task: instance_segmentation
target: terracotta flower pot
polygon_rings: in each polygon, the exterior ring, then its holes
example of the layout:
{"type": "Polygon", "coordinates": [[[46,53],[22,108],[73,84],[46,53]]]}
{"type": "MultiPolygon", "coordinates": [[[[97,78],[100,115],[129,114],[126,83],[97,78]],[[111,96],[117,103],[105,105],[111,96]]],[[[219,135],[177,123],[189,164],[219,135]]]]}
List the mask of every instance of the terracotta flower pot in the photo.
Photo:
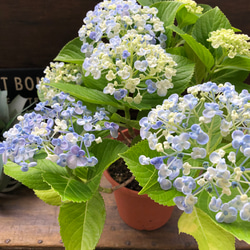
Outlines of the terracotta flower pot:
{"type": "MultiPolygon", "coordinates": [[[[174,207],[170,207],[161,205],[155,202],[145,194],[140,196],[137,191],[132,190],[125,187],[123,187],[114,191],[114,194],[117,205],[118,211],[120,216],[126,224],[135,229],[140,230],[154,230],[159,228],[166,224],[170,218],[174,207]]],[[[107,170],[103,173],[107,179],[114,187],[119,185],[110,175],[107,170]]],[[[128,137],[129,137],[128,131],[124,129],[123,134],[128,137]]],[[[118,140],[123,140],[121,133],[118,138],[118,140]]],[[[135,131],[135,135],[139,133],[139,131],[135,131]]]]}
{"type": "MultiPolygon", "coordinates": [[[[159,228],[166,224],[170,218],[174,207],[163,206],[155,202],[146,195],[147,194],[142,195],[138,195],[138,192],[127,188],[125,186],[114,191],[114,194],[117,205],[118,211],[120,216],[125,223],[131,227],[138,230],[154,230],[159,228]]],[[[109,175],[108,171],[105,171],[104,174],[108,181],[114,186],[120,185],[109,175]]]]}

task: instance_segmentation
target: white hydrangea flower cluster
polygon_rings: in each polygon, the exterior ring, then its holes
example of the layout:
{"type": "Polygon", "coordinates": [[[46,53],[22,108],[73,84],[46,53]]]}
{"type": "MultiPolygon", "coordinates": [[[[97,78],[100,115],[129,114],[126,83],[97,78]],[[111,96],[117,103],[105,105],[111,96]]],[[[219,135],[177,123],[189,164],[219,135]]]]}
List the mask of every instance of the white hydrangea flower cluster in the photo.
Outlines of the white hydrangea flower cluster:
{"type": "Polygon", "coordinates": [[[151,94],[155,92],[160,96],[165,96],[168,89],[173,87],[172,78],[176,73],[176,69],[173,68],[177,65],[170,55],[165,52],[160,45],[152,44],[152,37],[149,35],[144,35],[138,34],[135,30],[131,30],[121,38],[118,36],[111,38],[109,43],[101,43],[93,50],[93,54],[84,60],[83,67],[85,72],[85,76],[92,75],[94,79],[98,79],[103,75],[109,82],[103,91],[106,94],[114,95],[117,100],[123,100],[129,103],[135,102],[133,103],[140,104],[144,94],[149,93],[151,94]]]}
{"type": "Polygon", "coordinates": [[[148,34],[155,38],[157,38],[162,45],[164,46],[165,41],[158,38],[161,33],[164,33],[164,29],[163,22],[155,15],[159,12],[155,7],[151,8],[147,6],[142,6],[137,3],[136,4],[136,0],[104,0],[95,6],[95,8],[93,11],[89,11],[84,19],[84,25],[80,28],[78,33],[80,39],[83,43],[81,50],[86,56],[89,56],[98,42],[100,42],[103,38],[108,40],[116,36],[120,36],[121,37],[126,34],[128,30],[134,29],[140,34],[148,34]]]}
{"type": "Polygon", "coordinates": [[[229,58],[234,58],[237,54],[250,56],[250,43],[248,42],[250,39],[249,35],[241,34],[235,34],[235,32],[231,29],[220,29],[210,33],[210,38],[206,40],[210,42],[211,42],[212,47],[216,49],[220,47],[226,50],[229,58]]]}
{"type": "Polygon", "coordinates": [[[44,71],[45,75],[46,76],[42,77],[38,85],[37,86],[38,90],[43,96],[45,100],[51,101],[53,97],[60,93],[60,90],[54,88],[47,85],[45,84],[52,83],[65,82],[70,83],[74,83],[80,85],[82,82],[82,75],[81,73],[82,69],[81,65],[71,64],[67,64],[63,62],[52,62],[49,64],[51,65],[46,67],[44,71]]]}
{"type": "Polygon", "coordinates": [[[185,6],[187,10],[191,13],[196,14],[202,14],[203,8],[201,6],[197,6],[197,3],[195,1],[191,0],[175,0],[176,2],[180,2],[186,4],[185,6]]]}

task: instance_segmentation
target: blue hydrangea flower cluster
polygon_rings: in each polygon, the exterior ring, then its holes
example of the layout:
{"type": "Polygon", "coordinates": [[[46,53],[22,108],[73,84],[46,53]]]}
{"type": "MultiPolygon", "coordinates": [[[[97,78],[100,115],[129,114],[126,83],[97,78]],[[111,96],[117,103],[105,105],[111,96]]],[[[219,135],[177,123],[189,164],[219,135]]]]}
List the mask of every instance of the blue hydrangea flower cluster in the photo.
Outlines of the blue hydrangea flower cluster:
{"type": "Polygon", "coordinates": [[[152,37],[148,35],[142,35],[132,31],[128,31],[128,33],[121,38],[118,36],[111,38],[109,43],[101,43],[94,49],[92,54],[90,57],[86,58],[83,64],[83,68],[86,76],[90,74],[97,80],[104,76],[109,82],[103,90],[103,93],[113,95],[118,100],[122,99],[127,102],[139,104],[141,101],[145,93],[156,93],[160,96],[166,96],[168,88],[173,88],[172,78],[176,73],[176,69],[173,69],[176,65],[175,61],[164,50],[160,45],[152,44],[151,45],[152,37]]]}
{"type": "Polygon", "coordinates": [[[127,33],[127,31],[133,29],[136,33],[141,34],[146,34],[150,35],[155,42],[159,42],[164,48],[166,39],[164,34],[164,30],[163,23],[156,15],[158,11],[156,8],[150,8],[147,6],[142,6],[137,3],[136,0],[104,0],[96,5],[93,11],[88,11],[86,16],[83,21],[84,21],[84,25],[80,29],[78,33],[80,39],[83,43],[81,50],[86,56],[91,55],[94,48],[104,37],[108,41],[112,38],[117,36],[121,37],[127,33]]]}
{"type": "Polygon", "coordinates": [[[202,192],[207,192],[211,198],[208,208],[216,213],[215,217],[218,222],[233,223],[239,217],[244,221],[250,221],[250,98],[250,94],[246,89],[240,93],[236,92],[234,86],[229,83],[219,85],[210,82],[188,88],[188,94],[181,97],[174,93],[160,105],[150,111],[148,115],[140,120],[140,133],[142,138],[147,140],[151,149],[160,152],[161,156],[150,158],[145,155],[141,155],[139,160],[142,165],[153,164],[158,171],[158,182],[163,190],[169,190],[173,188],[184,194],[174,198],[176,206],[187,213],[191,213],[202,192]]]}
{"type": "Polygon", "coordinates": [[[167,38],[165,34],[164,23],[156,16],[158,11],[155,7],[141,6],[134,0],[105,0],[96,5],[94,11],[89,11],[84,19],[84,24],[79,31],[79,37],[83,44],[80,51],[86,55],[83,65],[83,73],[87,76],[91,75],[96,80],[105,77],[108,82],[103,88],[103,93],[113,95],[116,100],[121,100],[130,103],[140,104],[145,93],[156,93],[160,96],[166,96],[168,88],[173,88],[172,78],[176,73],[175,65],[177,65],[170,55],[166,53],[164,49],[167,38]]]}
{"type": "Polygon", "coordinates": [[[4,133],[3,135],[5,139],[0,145],[0,154],[2,154],[4,163],[6,163],[8,159],[21,166],[21,171],[28,171],[29,167],[37,166],[35,155],[41,151],[46,153],[48,159],[63,167],[67,166],[71,169],[78,167],[90,167],[98,164],[98,159],[89,152],[89,148],[93,142],[100,143],[102,142],[101,136],[96,138],[95,131],[109,130],[112,137],[117,138],[119,125],[112,122],[108,122],[108,112],[103,108],[99,108],[93,115],[81,101],[78,101],[62,92],[54,96],[52,105],[48,105],[48,101],[38,103],[35,108],[36,112],[26,113],[22,116],[18,117],[19,123],[15,124],[14,127],[4,133]],[[79,128],[76,130],[76,125],[79,128]],[[79,134],[77,131],[81,131],[79,134]]]}

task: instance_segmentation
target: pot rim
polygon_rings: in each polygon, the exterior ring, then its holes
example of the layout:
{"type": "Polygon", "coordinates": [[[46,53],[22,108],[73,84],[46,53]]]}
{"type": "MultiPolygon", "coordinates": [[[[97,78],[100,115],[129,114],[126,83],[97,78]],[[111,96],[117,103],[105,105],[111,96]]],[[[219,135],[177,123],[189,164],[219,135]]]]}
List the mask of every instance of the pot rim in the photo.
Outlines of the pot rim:
{"type": "MultiPolygon", "coordinates": [[[[114,191],[114,192],[118,190],[123,190],[121,191],[129,193],[134,196],[138,196],[142,198],[147,198],[149,197],[151,199],[147,194],[143,194],[141,195],[140,196],[139,191],[137,191],[130,189],[125,186],[126,187],[122,187],[114,191]]],[[[119,186],[120,184],[114,180],[111,176],[108,171],[108,170],[107,168],[104,172],[104,175],[107,179],[112,185],[113,187],[115,186],[119,186]]]]}

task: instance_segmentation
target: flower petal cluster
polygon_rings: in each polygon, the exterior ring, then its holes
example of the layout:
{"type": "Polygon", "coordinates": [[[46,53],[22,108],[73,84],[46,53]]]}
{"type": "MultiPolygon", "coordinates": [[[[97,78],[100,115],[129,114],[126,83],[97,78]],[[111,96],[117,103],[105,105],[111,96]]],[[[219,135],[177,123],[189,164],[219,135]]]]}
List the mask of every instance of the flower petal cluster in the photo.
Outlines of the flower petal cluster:
{"type": "Polygon", "coordinates": [[[111,38],[109,43],[99,43],[97,47],[93,51],[92,55],[86,58],[83,64],[83,69],[86,76],[91,75],[96,80],[100,79],[103,75],[109,82],[103,89],[103,93],[113,95],[118,100],[123,100],[129,103],[140,103],[145,93],[156,93],[160,96],[166,96],[168,89],[173,87],[172,78],[176,73],[176,64],[172,57],[166,53],[164,49],[159,45],[153,44],[152,36],[139,34],[134,30],[130,30],[121,38],[118,36],[111,38]]]}
{"type": "Polygon", "coordinates": [[[8,159],[20,165],[23,171],[28,171],[29,167],[32,167],[36,165],[35,155],[41,151],[47,153],[47,159],[57,163],[60,166],[64,167],[66,166],[72,169],[79,167],[89,167],[94,166],[98,163],[98,159],[89,152],[89,147],[95,142],[100,143],[102,138],[96,138],[94,131],[109,130],[113,138],[118,136],[118,125],[108,121],[108,112],[103,108],[98,109],[93,115],[81,101],[75,102],[74,98],[64,93],[60,93],[54,96],[52,105],[48,105],[48,101],[44,103],[38,103],[35,108],[35,111],[23,115],[18,117],[19,123],[15,124],[14,127],[4,133],[3,135],[5,139],[0,145],[0,154],[2,154],[5,164],[8,159]],[[75,130],[75,124],[83,128],[75,130]],[[76,131],[81,131],[80,133],[76,131]]]}
{"type": "Polygon", "coordinates": [[[197,3],[195,1],[191,0],[175,0],[176,2],[180,2],[186,4],[185,6],[188,11],[188,12],[196,14],[202,14],[203,8],[201,6],[197,6],[197,3]]]}
{"type": "Polygon", "coordinates": [[[202,84],[191,87],[187,90],[188,94],[181,97],[175,94],[164,100],[162,105],[158,105],[150,111],[147,117],[143,117],[140,121],[140,134],[142,138],[147,140],[150,149],[160,152],[161,156],[151,158],[146,155],[140,155],[140,165],[154,165],[158,172],[158,180],[160,187],[164,190],[177,189],[182,195],[174,198],[176,205],[187,213],[191,213],[201,193],[208,192],[212,198],[207,206],[212,211],[216,213],[215,217],[218,222],[231,223],[235,221],[239,215],[242,220],[250,221],[250,181],[249,177],[250,169],[249,165],[250,161],[250,94],[246,89],[239,93],[235,91],[234,86],[229,83],[218,85],[210,81],[202,84]]]}
{"type": "Polygon", "coordinates": [[[45,68],[44,72],[45,76],[41,78],[40,82],[37,86],[39,95],[42,95],[44,100],[52,101],[56,94],[60,93],[60,91],[47,85],[49,83],[56,83],[60,82],[73,83],[79,85],[82,83],[82,71],[81,66],[74,64],[69,64],[62,62],[51,62],[50,65],[45,68]]]}
{"type": "Polygon", "coordinates": [[[209,39],[206,40],[210,42],[211,42],[212,47],[216,49],[220,47],[221,47],[226,50],[228,57],[233,58],[237,55],[237,54],[250,56],[250,43],[248,42],[250,39],[249,35],[241,34],[235,34],[234,30],[232,29],[222,29],[211,32],[210,35],[209,39]]]}
{"type": "Polygon", "coordinates": [[[87,57],[91,54],[94,48],[103,38],[107,39],[108,41],[116,36],[121,37],[125,35],[127,31],[133,29],[139,34],[147,34],[153,38],[151,39],[157,40],[164,48],[165,44],[166,38],[164,34],[164,28],[163,23],[156,15],[159,11],[154,7],[142,6],[137,3],[136,0],[107,0],[103,1],[96,5],[93,11],[88,11],[86,16],[83,21],[85,21],[83,25],[79,30],[78,34],[80,39],[83,43],[81,50],[87,57]]]}

